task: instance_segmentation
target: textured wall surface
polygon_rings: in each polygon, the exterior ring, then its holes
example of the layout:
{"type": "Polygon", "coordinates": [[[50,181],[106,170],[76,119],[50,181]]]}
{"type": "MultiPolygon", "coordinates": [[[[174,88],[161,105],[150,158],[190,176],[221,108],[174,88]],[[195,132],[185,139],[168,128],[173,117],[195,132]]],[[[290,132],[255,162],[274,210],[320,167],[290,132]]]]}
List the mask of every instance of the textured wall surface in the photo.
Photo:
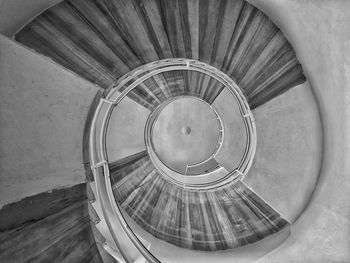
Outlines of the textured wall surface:
{"type": "Polygon", "coordinates": [[[275,98],[267,103],[254,110],[253,113],[257,129],[257,147],[253,165],[244,180],[257,193],[268,202],[292,223],[298,217],[308,203],[317,181],[321,164],[322,152],[322,130],[321,123],[316,101],[308,84],[304,83],[275,98]]]}
{"type": "Polygon", "coordinates": [[[311,84],[318,102],[322,120],[324,135],[324,150],[320,178],[315,192],[309,206],[300,218],[293,224],[291,237],[280,247],[258,262],[321,262],[350,262],[350,184],[349,149],[350,115],[349,92],[350,80],[349,76],[350,68],[349,54],[350,50],[350,1],[301,1],[251,0],[250,2],[261,8],[278,24],[292,44],[311,84]]]}
{"type": "Polygon", "coordinates": [[[82,157],[82,138],[85,119],[90,104],[97,90],[96,86],[89,83],[39,55],[0,35],[0,77],[1,81],[0,94],[0,165],[1,169],[0,182],[0,207],[5,204],[13,202],[22,198],[63,186],[76,184],[85,181],[82,157]]]}
{"type": "Polygon", "coordinates": [[[27,1],[19,0],[10,0],[12,1],[4,0],[0,0],[0,33],[10,37],[14,35],[23,25],[27,23],[41,12],[53,5],[63,0],[25,0],[27,1]]]}
{"type": "Polygon", "coordinates": [[[113,111],[108,125],[106,141],[108,158],[109,162],[113,162],[132,154],[145,150],[146,148],[144,140],[144,129],[148,115],[150,114],[150,111],[127,97],[125,97],[113,111]]]}

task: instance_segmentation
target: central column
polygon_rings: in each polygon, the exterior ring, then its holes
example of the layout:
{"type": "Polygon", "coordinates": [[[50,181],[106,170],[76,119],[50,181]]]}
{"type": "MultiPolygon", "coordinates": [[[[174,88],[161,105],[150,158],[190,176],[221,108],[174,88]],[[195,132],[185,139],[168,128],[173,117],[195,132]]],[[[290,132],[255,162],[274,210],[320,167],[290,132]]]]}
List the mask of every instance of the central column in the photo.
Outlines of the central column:
{"type": "Polygon", "coordinates": [[[212,156],[216,151],[220,136],[220,124],[215,113],[210,105],[198,98],[192,97],[180,97],[165,105],[154,122],[151,138],[156,154],[161,161],[170,168],[180,173],[185,174],[187,165],[192,165],[206,160],[212,156]]]}

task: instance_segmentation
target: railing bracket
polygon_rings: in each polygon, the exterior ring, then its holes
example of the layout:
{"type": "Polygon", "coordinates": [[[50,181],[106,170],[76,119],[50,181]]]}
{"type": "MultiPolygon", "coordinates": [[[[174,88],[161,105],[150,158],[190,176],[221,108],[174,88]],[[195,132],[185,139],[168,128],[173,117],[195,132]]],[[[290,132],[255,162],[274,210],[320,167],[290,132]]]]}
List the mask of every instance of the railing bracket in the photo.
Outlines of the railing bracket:
{"type": "Polygon", "coordinates": [[[91,166],[91,169],[96,169],[108,163],[106,162],[108,161],[104,160],[96,164],[91,166]]]}
{"type": "Polygon", "coordinates": [[[244,175],[241,171],[237,169],[236,172],[242,177],[244,175]]]}
{"type": "Polygon", "coordinates": [[[101,101],[109,103],[113,105],[116,104],[116,103],[117,102],[113,101],[103,98],[101,98],[101,101]]]}

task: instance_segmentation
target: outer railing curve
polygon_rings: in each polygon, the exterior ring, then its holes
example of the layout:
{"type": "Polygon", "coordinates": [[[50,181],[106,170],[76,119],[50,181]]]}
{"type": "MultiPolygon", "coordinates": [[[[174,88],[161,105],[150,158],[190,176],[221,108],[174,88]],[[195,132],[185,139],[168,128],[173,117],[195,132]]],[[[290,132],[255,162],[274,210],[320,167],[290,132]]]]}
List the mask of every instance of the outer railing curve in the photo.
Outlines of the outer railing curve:
{"type": "MultiPolygon", "coordinates": [[[[256,146],[256,129],[254,120],[248,104],[242,92],[232,79],[224,73],[217,69],[205,63],[194,60],[184,59],[166,59],[153,62],[139,67],[120,78],[115,84],[106,91],[104,98],[101,98],[92,120],[89,142],[90,158],[91,166],[96,184],[98,197],[101,203],[101,208],[105,218],[108,227],[124,259],[128,261],[129,256],[125,244],[118,242],[118,235],[117,230],[122,229],[134,246],[144,257],[149,262],[160,262],[143,244],[138,238],[129,226],[124,217],[119,206],[114,199],[110,177],[106,147],[106,135],[108,123],[110,117],[113,109],[131,90],[147,79],[157,74],[168,71],[179,70],[190,70],[204,73],[216,79],[229,89],[239,103],[240,112],[245,121],[245,127],[251,136],[248,136],[248,146],[245,150],[244,157],[239,166],[240,168],[228,174],[220,184],[223,185],[241,179],[247,172],[252,164],[256,146]],[[113,212],[114,218],[109,215],[109,210],[113,212]],[[233,176],[233,179],[228,178],[233,176]]],[[[181,186],[191,189],[191,185],[183,185],[183,181],[181,186]]],[[[203,185],[202,190],[209,189],[208,186],[203,185]]],[[[176,180],[172,180],[173,183],[179,184],[176,180]]],[[[160,171],[165,177],[164,171],[160,171]]]]}

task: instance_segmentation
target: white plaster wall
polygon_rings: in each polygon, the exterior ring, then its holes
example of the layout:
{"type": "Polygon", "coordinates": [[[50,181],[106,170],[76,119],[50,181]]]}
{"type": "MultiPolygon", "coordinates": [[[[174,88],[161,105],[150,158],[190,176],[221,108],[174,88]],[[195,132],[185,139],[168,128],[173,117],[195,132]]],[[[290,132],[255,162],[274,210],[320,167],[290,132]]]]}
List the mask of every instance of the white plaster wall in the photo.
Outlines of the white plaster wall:
{"type": "Polygon", "coordinates": [[[113,162],[125,157],[129,156],[142,151],[146,149],[144,137],[144,131],[147,119],[150,113],[149,110],[125,96],[123,99],[114,109],[111,115],[107,129],[106,140],[108,158],[109,162],[113,162]]]}
{"type": "Polygon", "coordinates": [[[22,26],[26,24],[32,19],[45,10],[51,6],[63,0],[0,0],[0,33],[6,36],[11,37],[19,30],[20,30],[22,26]]]}
{"type": "Polygon", "coordinates": [[[320,118],[316,102],[311,90],[310,85],[306,82],[273,99],[261,106],[253,110],[257,131],[257,145],[256,152],[252,166],[244,180],[256,193],[264,199],[282,215],[286,219],[292,223],[300,214],[308,203],[317,181],[321,164],[322,152],[322,130],[320,118]]]}
{"type": "Polygon", "coordinates": [[[22,198],[55,188],[81,183],[85,180],[85,174],[82,162],[82,146],[83,130],[87,113],[91,102],[97,91],[97,87],[71,73],[41,56],[36,54],[0,34],[0,166],[1,170],[0,177],[0,207],[7,203],[11,203],[22,198]]]}
{"type": "Polygon", "coordinates": [[[300,218],[293,224],[291,237],[278,248],[267,256],[258,261],[259,263],[290,262],[315,262],[319,263],[328,262],[350,262],[350,173],[349,169],[350,123],[350,32],[350,1],[310,0],[306,1],[296,0],[248,0],[265,11],[280,27],[291,42],[294,48],[317,98],[322,119],[324,136],[323,140],[324,150],[320,178],[311,202],[300,218]]]}

